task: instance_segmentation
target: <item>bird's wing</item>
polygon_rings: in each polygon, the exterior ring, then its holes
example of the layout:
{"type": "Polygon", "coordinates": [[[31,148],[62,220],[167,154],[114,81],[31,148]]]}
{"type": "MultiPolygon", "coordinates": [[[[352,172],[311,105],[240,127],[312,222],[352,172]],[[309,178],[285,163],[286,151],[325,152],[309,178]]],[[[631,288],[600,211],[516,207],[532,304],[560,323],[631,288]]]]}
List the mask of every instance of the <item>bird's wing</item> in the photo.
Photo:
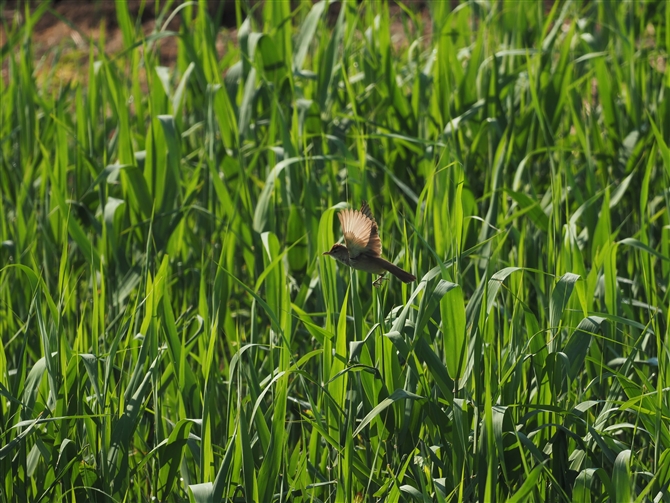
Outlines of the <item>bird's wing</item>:
{"type": "Polygon", "coordinates": [[[372,221],[372,226],[367,245],[368,253],[376,257],[380,257],[382,252],[382,246],[380,238],[378,232],[378,226],[373,215],[372,214],[371,210],[366,201],[362,201],[361,212],[368,218],[372,221]]]}
{"type": "Polygon", "coordinates": [[[381,256],[381,243],[378,233],[378,228],[367,203],[364,202],[360,211],[352,210],[344,210],[337,214],[340,221],[346,246],[349,252],[350,257],[356,257],[362,253],[366,253],[376,256],[381,256]]]}
{"type": "Polygon", "coordinates": [[[375,219],[368,204],[365,200],[363,200],[361,205],[360,212],[362,213],[368,218],[374,222],[375,222],[375,219]]]}

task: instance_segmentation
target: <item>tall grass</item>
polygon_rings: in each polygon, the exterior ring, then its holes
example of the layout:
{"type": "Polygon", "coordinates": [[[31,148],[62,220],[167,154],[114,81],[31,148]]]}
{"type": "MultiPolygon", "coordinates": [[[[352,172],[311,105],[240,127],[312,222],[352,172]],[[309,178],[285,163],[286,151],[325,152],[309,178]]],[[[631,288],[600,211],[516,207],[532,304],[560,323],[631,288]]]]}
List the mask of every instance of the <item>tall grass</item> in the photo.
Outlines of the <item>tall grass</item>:
{"type": "Polygon", "coordinates": [[[670,501],[669,305],[670,261],[670,71],[670,8],[663,2],[500,2],[428,3],[426,10],[383,2],[267,2],[250,6],[238,0],[236,41],[220,52],[217,27],[201,2],[161,2],[155,32],[145,36],[122,0],[115,5],[125,50],[108,55],[104,35],[91,44],[73,81],[61,79],[57,71],[66,47],[51,47],[52,69],[39,65],[32,40],[35,23],[50,7],[45,3],[4,22],[7,35],[0,57],[7,76],[0,81],[0,242],[0,501],[578,501],[670,501]],[[377,218],[386,256],[420,278],[409,286],[392,279],[375,290],[368,275],[343,269],[322,254],[341,236],[335,212],[368,199],[377,218]],[[179,43],[175,66],[160,66],[160,47],[168,37],[179,43]],[[162,29],[171,14],[181,19],[178,33],[162,29]]]}

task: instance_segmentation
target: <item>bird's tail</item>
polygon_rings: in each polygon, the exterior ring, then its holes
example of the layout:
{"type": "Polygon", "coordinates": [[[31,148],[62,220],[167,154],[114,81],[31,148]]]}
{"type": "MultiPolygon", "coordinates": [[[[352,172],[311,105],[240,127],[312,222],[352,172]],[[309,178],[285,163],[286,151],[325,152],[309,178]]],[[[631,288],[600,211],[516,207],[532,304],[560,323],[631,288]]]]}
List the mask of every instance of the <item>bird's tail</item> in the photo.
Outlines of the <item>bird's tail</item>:
{"type": "Polygon", "coordinates": [[[410,283],[416,280],[415,276],[392,263],[382,258],[376,257],[375,256],[374,260],[377,264],[385,270],[392,274],[405,283],[410,283]]]}

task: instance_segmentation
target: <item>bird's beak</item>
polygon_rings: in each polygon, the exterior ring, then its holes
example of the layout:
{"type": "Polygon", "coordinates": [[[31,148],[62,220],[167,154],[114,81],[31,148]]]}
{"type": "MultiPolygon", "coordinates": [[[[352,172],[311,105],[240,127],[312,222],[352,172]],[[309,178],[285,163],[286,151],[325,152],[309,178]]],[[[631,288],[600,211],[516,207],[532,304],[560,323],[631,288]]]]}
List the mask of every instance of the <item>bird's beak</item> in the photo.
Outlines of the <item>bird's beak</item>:
{"type": "Polygon", "coordinates": [[[323,255],[330,255],[330,251],[326,251],[328,252],[323,252],[322,256],[323,255]]]}

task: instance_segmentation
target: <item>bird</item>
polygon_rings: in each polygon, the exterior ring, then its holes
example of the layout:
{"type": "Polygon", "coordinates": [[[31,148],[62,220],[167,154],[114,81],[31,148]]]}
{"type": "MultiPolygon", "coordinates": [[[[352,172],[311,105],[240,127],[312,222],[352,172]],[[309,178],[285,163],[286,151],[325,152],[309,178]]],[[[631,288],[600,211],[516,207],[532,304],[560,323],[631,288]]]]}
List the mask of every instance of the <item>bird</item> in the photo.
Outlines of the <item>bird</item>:
{"type": "Polygon", "coordinates": [[[344,237],[344,244],[338,243],[333,244],[330,250],[323,253],[354,269],[380,275],[372,284],[378,288],[387,271],[405,283],[410,283],[416,280],[415,276],[381,257],[382,247],[378,231],[378,226],[366,201],[362,201],[361,210],[346,209],[338,213],[339,218],[344,237]]]}

